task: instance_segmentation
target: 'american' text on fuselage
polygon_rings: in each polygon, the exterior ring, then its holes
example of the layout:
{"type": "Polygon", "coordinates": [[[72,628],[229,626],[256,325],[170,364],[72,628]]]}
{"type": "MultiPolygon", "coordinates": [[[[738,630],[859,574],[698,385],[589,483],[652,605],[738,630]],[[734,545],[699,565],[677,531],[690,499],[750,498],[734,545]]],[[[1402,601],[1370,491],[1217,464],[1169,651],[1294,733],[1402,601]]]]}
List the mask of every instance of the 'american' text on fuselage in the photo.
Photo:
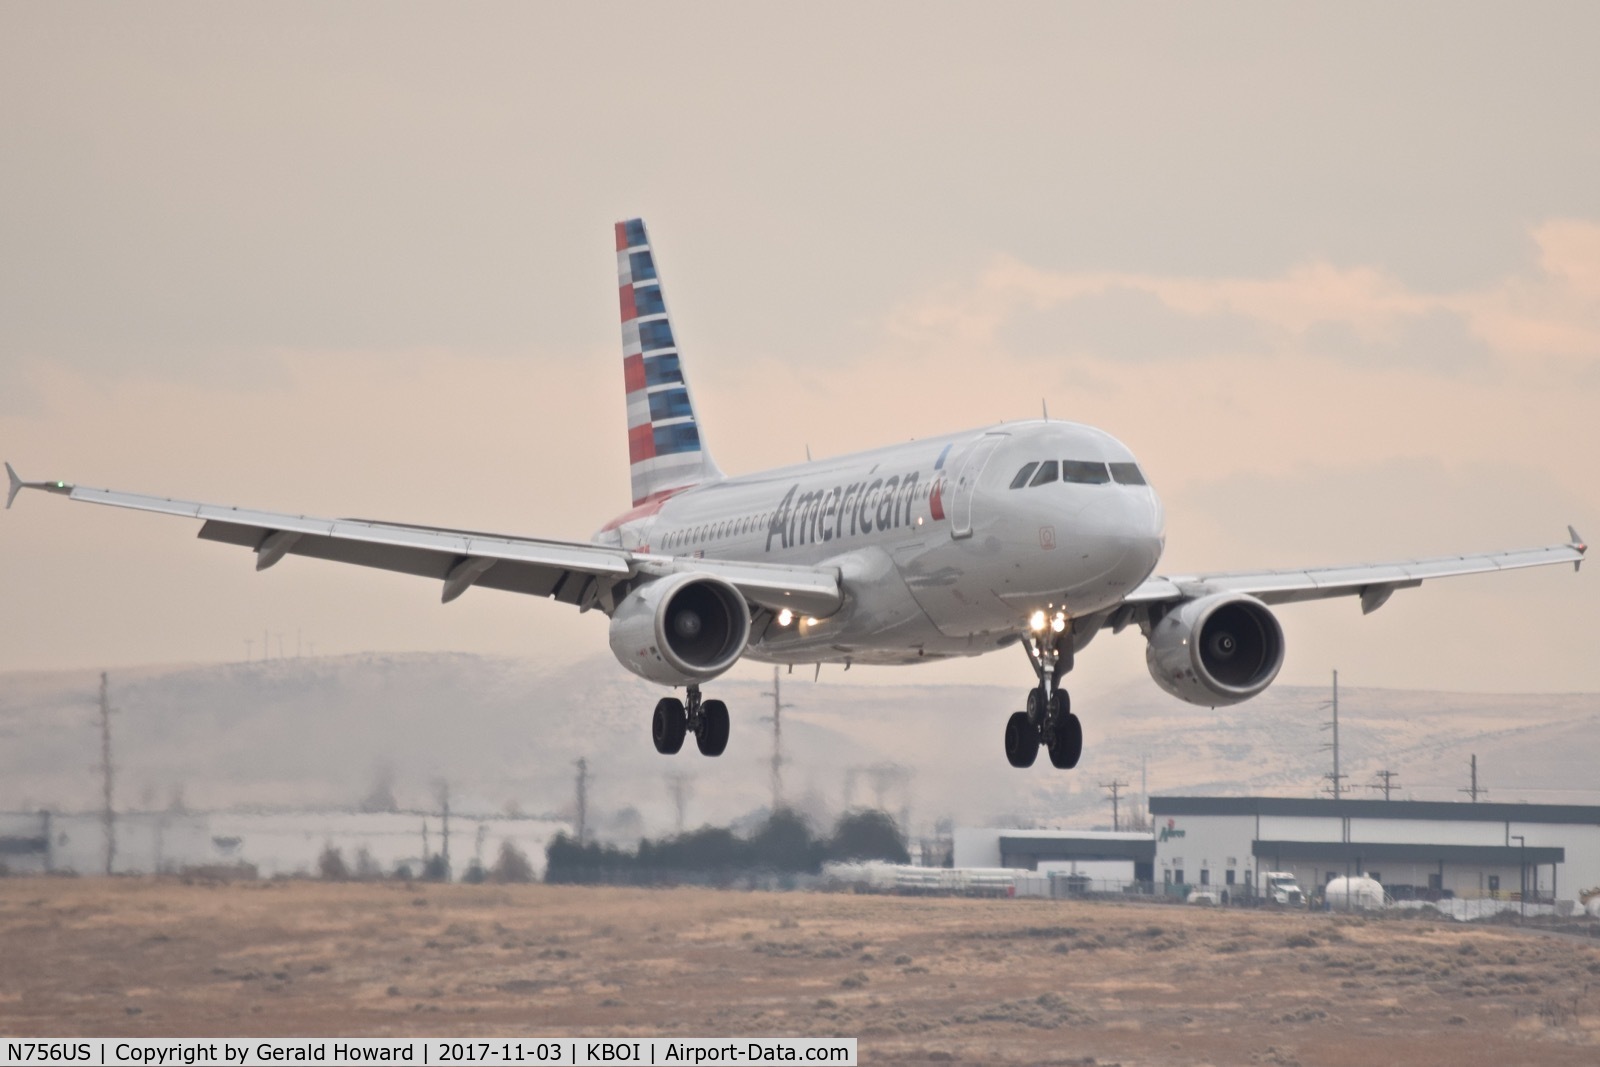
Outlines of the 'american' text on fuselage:
{"type": "MultiPolygon", "coordinates": [[[[912,520],[912,501],[918,496],[919,474],[914,471],[902,476],[897,475],[800,493],[800,484],[793,485],[771,516],[765,550],[770,553],[775,538],[781,550],[805,543],[825,542],[908,525],[912,520]]],[[[936,496],[941,487],[936,482],[931,492],[936,496]]]]}

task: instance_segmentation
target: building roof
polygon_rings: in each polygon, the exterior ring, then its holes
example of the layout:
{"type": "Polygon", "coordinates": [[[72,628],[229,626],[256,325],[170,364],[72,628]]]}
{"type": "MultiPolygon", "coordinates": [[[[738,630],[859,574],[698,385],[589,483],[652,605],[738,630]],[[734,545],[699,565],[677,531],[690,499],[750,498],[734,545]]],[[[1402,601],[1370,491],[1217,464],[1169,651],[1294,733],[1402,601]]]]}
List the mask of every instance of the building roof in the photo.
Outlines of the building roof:
{"type": "Polygon", "coordinates": [[[1504,822],[1591,825],[1600,826],[1600,806],[1415,801],[1356,800],[1327,798],[1152,796],[1149,801],[1151,816],[1184,815],[1248,816],[1346,817],[1368,819],[1404,819],[1445,821],[1504,822]]]}

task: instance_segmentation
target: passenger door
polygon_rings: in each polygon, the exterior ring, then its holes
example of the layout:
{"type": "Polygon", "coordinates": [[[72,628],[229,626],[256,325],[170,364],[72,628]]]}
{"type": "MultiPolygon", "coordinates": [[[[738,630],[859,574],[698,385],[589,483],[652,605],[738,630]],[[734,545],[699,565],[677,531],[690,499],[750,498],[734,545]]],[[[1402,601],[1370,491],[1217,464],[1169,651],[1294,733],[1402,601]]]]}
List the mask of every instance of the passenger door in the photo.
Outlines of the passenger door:
{"type": "Polygon", "coordinates": [[[972,511],[977,483],[988,461],[998,447],[1010,435],[991,432],[978,439],[966,455],[951,485],[949,501],[949,509],[952,539],[961,539],[972,536],[972,511]]]}

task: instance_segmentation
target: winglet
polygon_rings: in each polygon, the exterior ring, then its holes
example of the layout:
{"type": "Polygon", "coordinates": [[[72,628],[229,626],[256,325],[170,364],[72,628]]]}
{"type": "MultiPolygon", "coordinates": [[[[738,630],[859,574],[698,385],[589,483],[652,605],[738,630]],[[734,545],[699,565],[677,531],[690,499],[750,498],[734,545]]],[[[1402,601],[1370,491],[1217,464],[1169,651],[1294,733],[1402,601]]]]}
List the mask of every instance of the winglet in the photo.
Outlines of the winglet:
{"type": "MultiPolygon", "coordinates": [[[[1569,525],[1568,528],[1571,546],[1577,550],[1582,555],[1586,553],[1587,546],[1583,539],[1573,526],[1569,525]]],[[[1582,559],[1574,561],[1575,571],[1580,570],[1582,559]]]]}
{"type": "Polygon", "coordinates": [[[21,489],[28,488],[42,489],[46,491],[70,495],[74,487],[63,481],[43,481],[35,482],[25,481],[19,477],[10,463],[6,462],[5,467],[9,483],[6,508],[10,509],[17,495],[21,489]]]}

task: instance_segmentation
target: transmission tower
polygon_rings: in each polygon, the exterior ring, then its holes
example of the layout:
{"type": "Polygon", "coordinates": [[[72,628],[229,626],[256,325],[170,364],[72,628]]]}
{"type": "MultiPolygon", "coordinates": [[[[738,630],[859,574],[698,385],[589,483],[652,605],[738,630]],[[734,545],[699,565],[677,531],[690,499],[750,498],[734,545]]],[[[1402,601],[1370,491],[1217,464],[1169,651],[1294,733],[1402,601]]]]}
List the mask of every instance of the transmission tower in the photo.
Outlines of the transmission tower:
{"type": "Polygon", "coordinates": [[[1387,769],[1383,769],[1375,772],[1375,776],[1381,779],[1381,784],[1372,784],[1367,788],[1383,792],[1385,802],[1390,800],[1392,791],[1395,787],[1394,779],[1398,777],[1398,773],[1387,769]]]}
{"type": "Polygon", "coordinates": [[[773,690],[763,691],[761,695],[773,697],[773,708],[771,718],[773,726],[773,744],[770,762],[770,778],[772,794],[771,810],[777,812],[783,805],[782,765],[785,762],[782,749],[781,713],[784,708],[791,708],[795,705],[783,703],[781,699],[781,689],[779,668],[775,666],[773,670],[773,690]]]}
{"type": "Polygon", "coordinates": [[[101,768],[102,772],[103,804],[102,817],[105,847],[105,875],[112,875],[116,850],[116,831],[113,798],[114,770],[110,724],[111,709],[108,694],[108,675],[102,671],[101,678],[99,703],[102,752],[101,768]]]}
{"type": "Polygon", "coordinates": [[[688,800],[692,794],[693,776],[684,772],[674,772],[667,775],[668,787],[674,801],[677,819],[676,825],[679,836],[684,832],[686,807],[688,800]]]}
{"type": "Polygon", "coordinates": [[[1479,786],[1478,780],[1476,754],[1472,754],[1470,758],[1470,784],[1468,788],[1457,790],[1469,795],[1472,803],[1477,803],[1479,795],[1487,795],[1489,789],[1479,786]]]}
{"type": "Polygon", "coordinates": [[[576,762],[577,773],[576,778],[576,831],[580,848],[586,843],[587,801],[588,770],[586,758],[580,758],[576,762]]]}
{"type": "Polygon", "coordinates": [[[859,777],[865,776],[871,784],[874,794],[876,808],[881,811],[888,812],[888,796],[891,789],[899,792],[901,801],[899,815],[903,827],[909,821],[910,785],[915,772],[904,766],[889,761],[875,764],[850,766],[845,772],[845,810],[853,808],[856,783],[859,777]]]}
{"type": "Polygon", "coordinates": [[[1323,791],[1330,793],[1337,801],[1348,789],[1342,784],[1346,775],[1342,774],[1340,768],[1340,740],[1338,716],[1338,672],[1334,669],[1332,677],[1332,702],[1321,706],[1332,708],[1332,722],[1323,724],[1323,729],[1331,729],[1332,737],[1331,744],[1322,745],[1323,750],[1332,749],[1332,771],[1323,776],[1330,783],[1323,791]]]}
{"type": "Polygon", "coordinates": [[[1114,779],[1111,783],[1100,783],[1101,788],[1108,790],[1109,798],[1113,805],[1113,828],[1114,832],[1120,831],[1120,791],[1127,787],[1129,783],[1114,779]]]}
{"type": "Polygon", "coordinates": [[[450,849],[450,791],[448,782],[441,780],[439,784],[439,797],[442,811],[441,828],[442,850],[442,858],[444,869],[444,879],[447,883],[451,878],[450,849]]]}

